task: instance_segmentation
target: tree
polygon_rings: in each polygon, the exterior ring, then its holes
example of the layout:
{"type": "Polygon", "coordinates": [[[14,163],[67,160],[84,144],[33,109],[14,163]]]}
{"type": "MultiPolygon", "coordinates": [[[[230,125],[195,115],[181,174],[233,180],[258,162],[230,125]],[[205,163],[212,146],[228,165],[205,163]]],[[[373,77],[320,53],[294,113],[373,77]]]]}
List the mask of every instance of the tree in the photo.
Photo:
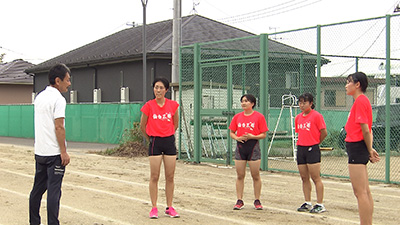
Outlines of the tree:
{"type": "Polygon", "coordinates": [[[0,56],[0,63],[3,63],[3,59],[5,55],[5,53],[1,53],[0,56]]]}

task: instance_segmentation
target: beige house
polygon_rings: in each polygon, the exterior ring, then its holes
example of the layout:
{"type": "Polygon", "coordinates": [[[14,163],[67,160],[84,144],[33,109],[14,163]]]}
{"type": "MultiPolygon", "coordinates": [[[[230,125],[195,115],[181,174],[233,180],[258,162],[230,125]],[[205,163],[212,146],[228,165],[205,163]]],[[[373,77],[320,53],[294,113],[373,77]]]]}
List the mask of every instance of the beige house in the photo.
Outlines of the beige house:
{"type": "Polygon", "coordinates": [[[33,82],[33,77],[25,73],[24,70],[34,65],[34,64],[28,62],[21,59],[13,60],[15,61],[0,64],[0,105],[9,104],[32,104],[33,82]]]}
{"type": "MultiPolygon", "coordinates": [[[[347,77],[321,77],[321,109],[326,110],[350,110],[353,104],[353,100],[352,96],[347,96],[345,88],[346,82],[347,77]]],[[[376,105],[378,100],[377,98],[378,94],[378,89],[377,91],[379,85],[385,84],[385,79],[376,79],[372,77],[368,77],[369,84],[367,90],[366,95],[369,99],[372,105],[376,105]]]]}

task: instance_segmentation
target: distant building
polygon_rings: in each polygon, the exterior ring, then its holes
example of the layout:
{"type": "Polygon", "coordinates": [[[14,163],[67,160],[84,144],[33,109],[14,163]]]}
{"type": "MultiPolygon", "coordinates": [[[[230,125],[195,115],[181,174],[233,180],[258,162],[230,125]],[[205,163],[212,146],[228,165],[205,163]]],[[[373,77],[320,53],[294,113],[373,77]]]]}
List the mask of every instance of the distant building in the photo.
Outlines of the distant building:
{"type": "MultiPolygon", "coordinates": [[[[120,102],[123,96],[129,102],[143,101],[142,64],[142,26],[125,29],[44,62],[27,70],[27,73],[35,73],[35,91],[40,92],[47,84],[47,74],[52,65],[60,62],[66,64],[71,70],[72,79],[71,92],[64,94],[68,102],[75,101],[71,97],[76,98],[76,102],[83,103],[93,102],[96,94],[97,100],[103,102],[120,102]]],[[[154,95],[151,86],[154,77],[164,77],[171,81],[172,41],[172,20],[168,20],[146,25],[147,39],[147,95],[149,99],[154,95]]],[[[182,45],[187,45],[199,42],[211,41],[250,36],[255,34],[197,15],[182,17],[182,45]]]]}
{"type": "MultiPolygon", "coordinates": [[[[39,93],[47,84],[47,72],[56,63],[64,63],[71,69],[72,79],[71,92],[64,94],[68,102],[77,103],[104,102],[141,102],[143,98],[142,47],[142,27],[133,27],[118,32],[51,59],[31,68],[26,71],[35,75],[35,91],[39,93]]],[[[304,80],[308,80],[311,85],[307,86],[303,91],[314,90],[316,78],[315,74],[316,56],[312,54],[278,42],[273,40],[269,40],[269,47],[271,51],[277,51],[281,54],[270,54],[275,60],[270,62],[271,94],[271,106],[280,107],[281,96],[290,92],[298,95],[301,88],[300,76],[304,76],[304,80]],[[291,64],[298,65],[300,58],[299,54],[304,56],[304,74],[300,75],[291,64]],[[285,89],[281,88],[281,83],[285,84],[285,89]]],[[[151,84],[155,77],[164,77],[171,81],[172,41],[172,20],[168,20],[146,25],[147,35],[147,96],[149,100],[153,95],[151,84]]],[[[182,46],[186,46],[191,44],[255,36],[251,33],[199,15],[190,15],[182,18],[182,46]]],[[[250,40],[243,41],[243,50],[259,51],[259,39],[254,38],[250,40]]],[[[259,87],[255,83],[249,91],[256,94],[259,87]]],[[[222,83],[224,80],[213,80],[203,77],[206,82],[222,83]]],[[[258,66],[254,70],[254,76],[259,77],[258,66]]],[[[167,97],[171,97],[171,93],[167,93],[167,97]]],[[[323,60],[323,65],[329,61],[323,60]]],[[[189,63],[183,60],[182,64],[189,63]]],[[[246,65],[250,67],[254,65],[246,65]]]]}
{"type": "MultiPolygon", "coordinates": [[[[321,77],[321,109],[326,110],[350,110],[353,103],[353,96],[347,96],[345,87],[346,83],[347,77],[321,77]]],[[[376,79],[373,77],[368,77],[369,82],[367,90],[365,94],[369,99],[372,105],[378,105],[379,93],[378,88],[386,82],[385,79],[376,79]]]]}
{"type": "Polygon", "coordinates": [[[15,61],[0,64],[0,104],[32,104],[33,82],[33,77],[25,73],[24,71],[35,64],[20,59],[13,60],[15,61]]]}

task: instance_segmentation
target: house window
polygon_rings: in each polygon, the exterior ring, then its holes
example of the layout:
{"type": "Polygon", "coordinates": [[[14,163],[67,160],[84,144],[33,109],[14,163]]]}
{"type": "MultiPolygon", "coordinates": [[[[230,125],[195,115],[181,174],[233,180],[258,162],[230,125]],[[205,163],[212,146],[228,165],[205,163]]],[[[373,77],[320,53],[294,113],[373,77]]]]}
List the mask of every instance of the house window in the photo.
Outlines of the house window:
{"type": "Polygon", "coordinates": [[[332,107],[336,106],[336,90],[325,90],[324,106],[325,105],[327,107],[332,107]]]}
{"type": "Polygon", "coordinates": [[[297,72],[285,72],[286,82],[286,88],[289,89],[295,88],[299,88],[299,73],[297,72]]]}

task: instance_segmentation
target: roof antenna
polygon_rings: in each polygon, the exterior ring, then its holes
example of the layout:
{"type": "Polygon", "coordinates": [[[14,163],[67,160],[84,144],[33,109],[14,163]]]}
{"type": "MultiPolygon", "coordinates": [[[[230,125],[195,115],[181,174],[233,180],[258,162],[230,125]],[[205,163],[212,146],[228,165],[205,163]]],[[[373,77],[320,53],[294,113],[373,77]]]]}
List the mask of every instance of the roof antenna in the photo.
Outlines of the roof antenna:
{"type": "Polygon", "coordinates": [[[198,13],[196,9],[196,5],[197,7],[200,3],[200,0],[193,0],[193,7],[191,11],[190,12],[191,15],[197,15],[198,13]]]}
{"type": "Polygon", "coordinates": [[[139,25],[133,21],[131,22],[127,22],[126,24],[127,26],[136,27],[139,25]]]}
{"type": "Polygon", "coordinates": [[[400,4],[399,4],[395,7],[394,12],[395,13],[400,12],[400,4]]]}

